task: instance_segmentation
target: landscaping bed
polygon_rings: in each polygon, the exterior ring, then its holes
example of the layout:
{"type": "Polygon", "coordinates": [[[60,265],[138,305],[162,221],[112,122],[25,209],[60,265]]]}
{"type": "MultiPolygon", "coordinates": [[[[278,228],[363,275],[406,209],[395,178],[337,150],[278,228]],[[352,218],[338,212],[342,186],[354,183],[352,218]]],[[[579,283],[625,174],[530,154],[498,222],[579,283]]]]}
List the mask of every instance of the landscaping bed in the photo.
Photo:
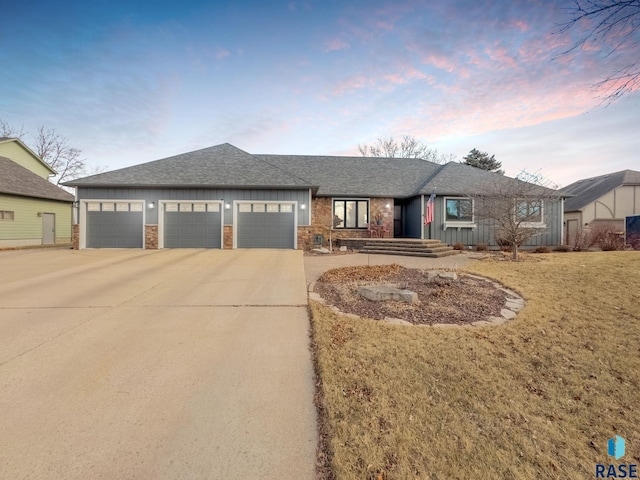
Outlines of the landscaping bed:
{"type": "Polygon", "coordinates": [[[389,318],[398,318],[418,325],[451,324],[464,325],[483,320],[491,316],[499,316],[505,304],[506,293],[496,288],[493,283],[464,274],[458,274],[458,279],[453,281],[436,278],[429,280],[425,270],[406,268],[394,264],[379,266],[361,266],[330,270],[317,281],[314,289],[323,299],[343,312],[378,320],[389,318]],[[418,303],[407,303],[400,301],[389,301],[377,302],[361,297],[357,288],[365,285],[389,285],[414,292],[418,295],[418,303]]]}

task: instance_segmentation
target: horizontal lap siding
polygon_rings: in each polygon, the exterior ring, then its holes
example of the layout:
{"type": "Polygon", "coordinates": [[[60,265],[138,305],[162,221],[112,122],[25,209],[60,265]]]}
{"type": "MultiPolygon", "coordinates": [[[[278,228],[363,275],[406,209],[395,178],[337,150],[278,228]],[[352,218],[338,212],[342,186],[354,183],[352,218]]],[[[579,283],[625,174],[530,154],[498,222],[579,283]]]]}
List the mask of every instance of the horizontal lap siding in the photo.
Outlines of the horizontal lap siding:
{"type": "Polygon", "coordinates": [[[31,244],[40,244],[42,239],[42,217],[38,217],[38,212],[55,214],[55,225],[56,243],[67,243],[71,241],[71,214],[72,208],[71,203],[60,202],[9,195],[0,195],[0,210],[14,211],[14,221],[0,221],[0,246],[3,240],[9,246],[18,244],[8,241],[27,240],[31,244]]]}
{"type": "MultiPolygon", "coordinates": [[[[144,200],[147,204],[154,201],[156,208],[152,209],[146,208],[146,224],[158,224],[158,201],[163,200],[190,200],[194,201],[213,200],[221,200],[232,205],[234,200],[295,201],[298,202],[298,225],[308,225],[310,208],[309,190],[287,190],[277,189],[271,190],[249,189],[240,190],[230,189],[203,189],[197,188],[192,189],[174,188],[98,188],[78,187],[78,196],[79,200],[102,199],[106,200],[129,199],[137,199],[144,200]],[[303,204],[307,205],[305,209],[299,208],[303,204]]],[[[231,225],[233,218],[233,209],[225,209],[223,204],[224,214],[224,225],[231,225]]]]}

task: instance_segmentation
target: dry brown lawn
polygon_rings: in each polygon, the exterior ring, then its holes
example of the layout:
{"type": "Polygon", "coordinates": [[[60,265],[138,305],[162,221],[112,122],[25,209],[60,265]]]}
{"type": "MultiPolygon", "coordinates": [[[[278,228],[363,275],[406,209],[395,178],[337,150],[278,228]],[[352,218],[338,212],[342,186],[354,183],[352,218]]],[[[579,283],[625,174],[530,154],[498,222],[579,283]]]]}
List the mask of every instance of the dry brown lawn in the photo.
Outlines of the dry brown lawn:
{"type": "Polygon", "coordinates": [[[498,327],[443,328],[395,326],[376,321],[342,316],[318,303],[311,303],[313,340],[319,383],[319,405],[325,442],[326,466],[320,469],[320,478],[355,479],[593,479],[596,463],[611,463],[606,453],[606,440],[616,434],[626,438],[627,452],[622,461],[640,464],[640,252],[539,254],[533,262],[478,261],[467,270],[490,277],[521,293],[529,303],[515,320],[498,327]]]}

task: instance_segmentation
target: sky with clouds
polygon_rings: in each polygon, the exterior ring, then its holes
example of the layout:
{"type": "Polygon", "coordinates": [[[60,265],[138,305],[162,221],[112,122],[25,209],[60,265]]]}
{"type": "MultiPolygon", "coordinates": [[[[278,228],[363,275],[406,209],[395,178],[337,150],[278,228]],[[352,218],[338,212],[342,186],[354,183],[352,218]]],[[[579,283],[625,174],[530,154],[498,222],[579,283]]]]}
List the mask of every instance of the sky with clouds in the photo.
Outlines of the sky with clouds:
{"type": "Polygon", "coordinates": [[[0,20],[0,119],[31,134],[41,125],[54,129],[82,151],[89,164],[119,168],[226,142],[252,153],[358,155],[358,145],[371,143],[379,137],[413,135],[442,153],[464,157],[473,147],[496,155],[508,175],[538,170],[561,186],[581,178],[627,169],[640,170],[639,93],[632,93],[612,105],[602,106],[602,91],[592,87],[621,61],[616,55],[605,56],[603,48],[591,46],[571,55],[557,57],[577,40],[579,28],[561,34],[559,25],[567,20],[570,2],[543,0],[484,1],[354,0],[215,1],[87,0],[24,1],[3,4],[0,20]]]}

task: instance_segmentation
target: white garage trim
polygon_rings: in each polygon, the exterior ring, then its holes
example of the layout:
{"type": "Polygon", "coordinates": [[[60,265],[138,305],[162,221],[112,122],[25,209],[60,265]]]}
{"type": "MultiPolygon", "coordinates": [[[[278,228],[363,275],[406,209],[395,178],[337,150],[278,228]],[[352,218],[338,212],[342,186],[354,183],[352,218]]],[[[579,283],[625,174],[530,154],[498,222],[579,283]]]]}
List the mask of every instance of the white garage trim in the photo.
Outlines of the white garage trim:
{"type": "Polygon", "coordinates": [[[163,250],[165,237],[164,234],[164,214],[167,208],[167,204],[171,205],[190,204],[199,205],[216,204],[220,210],[220,243],[222,249],[224,245],[224,205],[222,201],[218,200],[159,200],[158,217],[158,248],[163,250]]]}
{"type": "Polygon", "coordinates": [[[233,200],[232,211],[233,236],[232,249],[237,249],[238,215],[238,211],[241,205],[248,205],[249,207],[253,204],[264,204],[267,211],[269,210],[269,206],[290,205],[294,216],[293,243],[293,249],[297,249],[297,237],[298,215],[298,201],[278,201],[256,200],[233,200]]]}
{"type": "Polygon", "coordinates": [[[146,211],[146,205],[143,200],[135,199],[88,199],[86,200],[80,200],[79,207],[79,224],[80,228],[79,235],[79,249],[86,249],[87,231],[87,215],[86,215],[88,204],[99,204],[104,203],[113,204],[114,212],[118,203],[119,204],[130,203],[133,208],[140,208],[143,214],[142,227],[142,248],[145,249],[145,233],[146,211]],[[133,207],[134,205],[139,206],[139,207],[133,207]]]}

